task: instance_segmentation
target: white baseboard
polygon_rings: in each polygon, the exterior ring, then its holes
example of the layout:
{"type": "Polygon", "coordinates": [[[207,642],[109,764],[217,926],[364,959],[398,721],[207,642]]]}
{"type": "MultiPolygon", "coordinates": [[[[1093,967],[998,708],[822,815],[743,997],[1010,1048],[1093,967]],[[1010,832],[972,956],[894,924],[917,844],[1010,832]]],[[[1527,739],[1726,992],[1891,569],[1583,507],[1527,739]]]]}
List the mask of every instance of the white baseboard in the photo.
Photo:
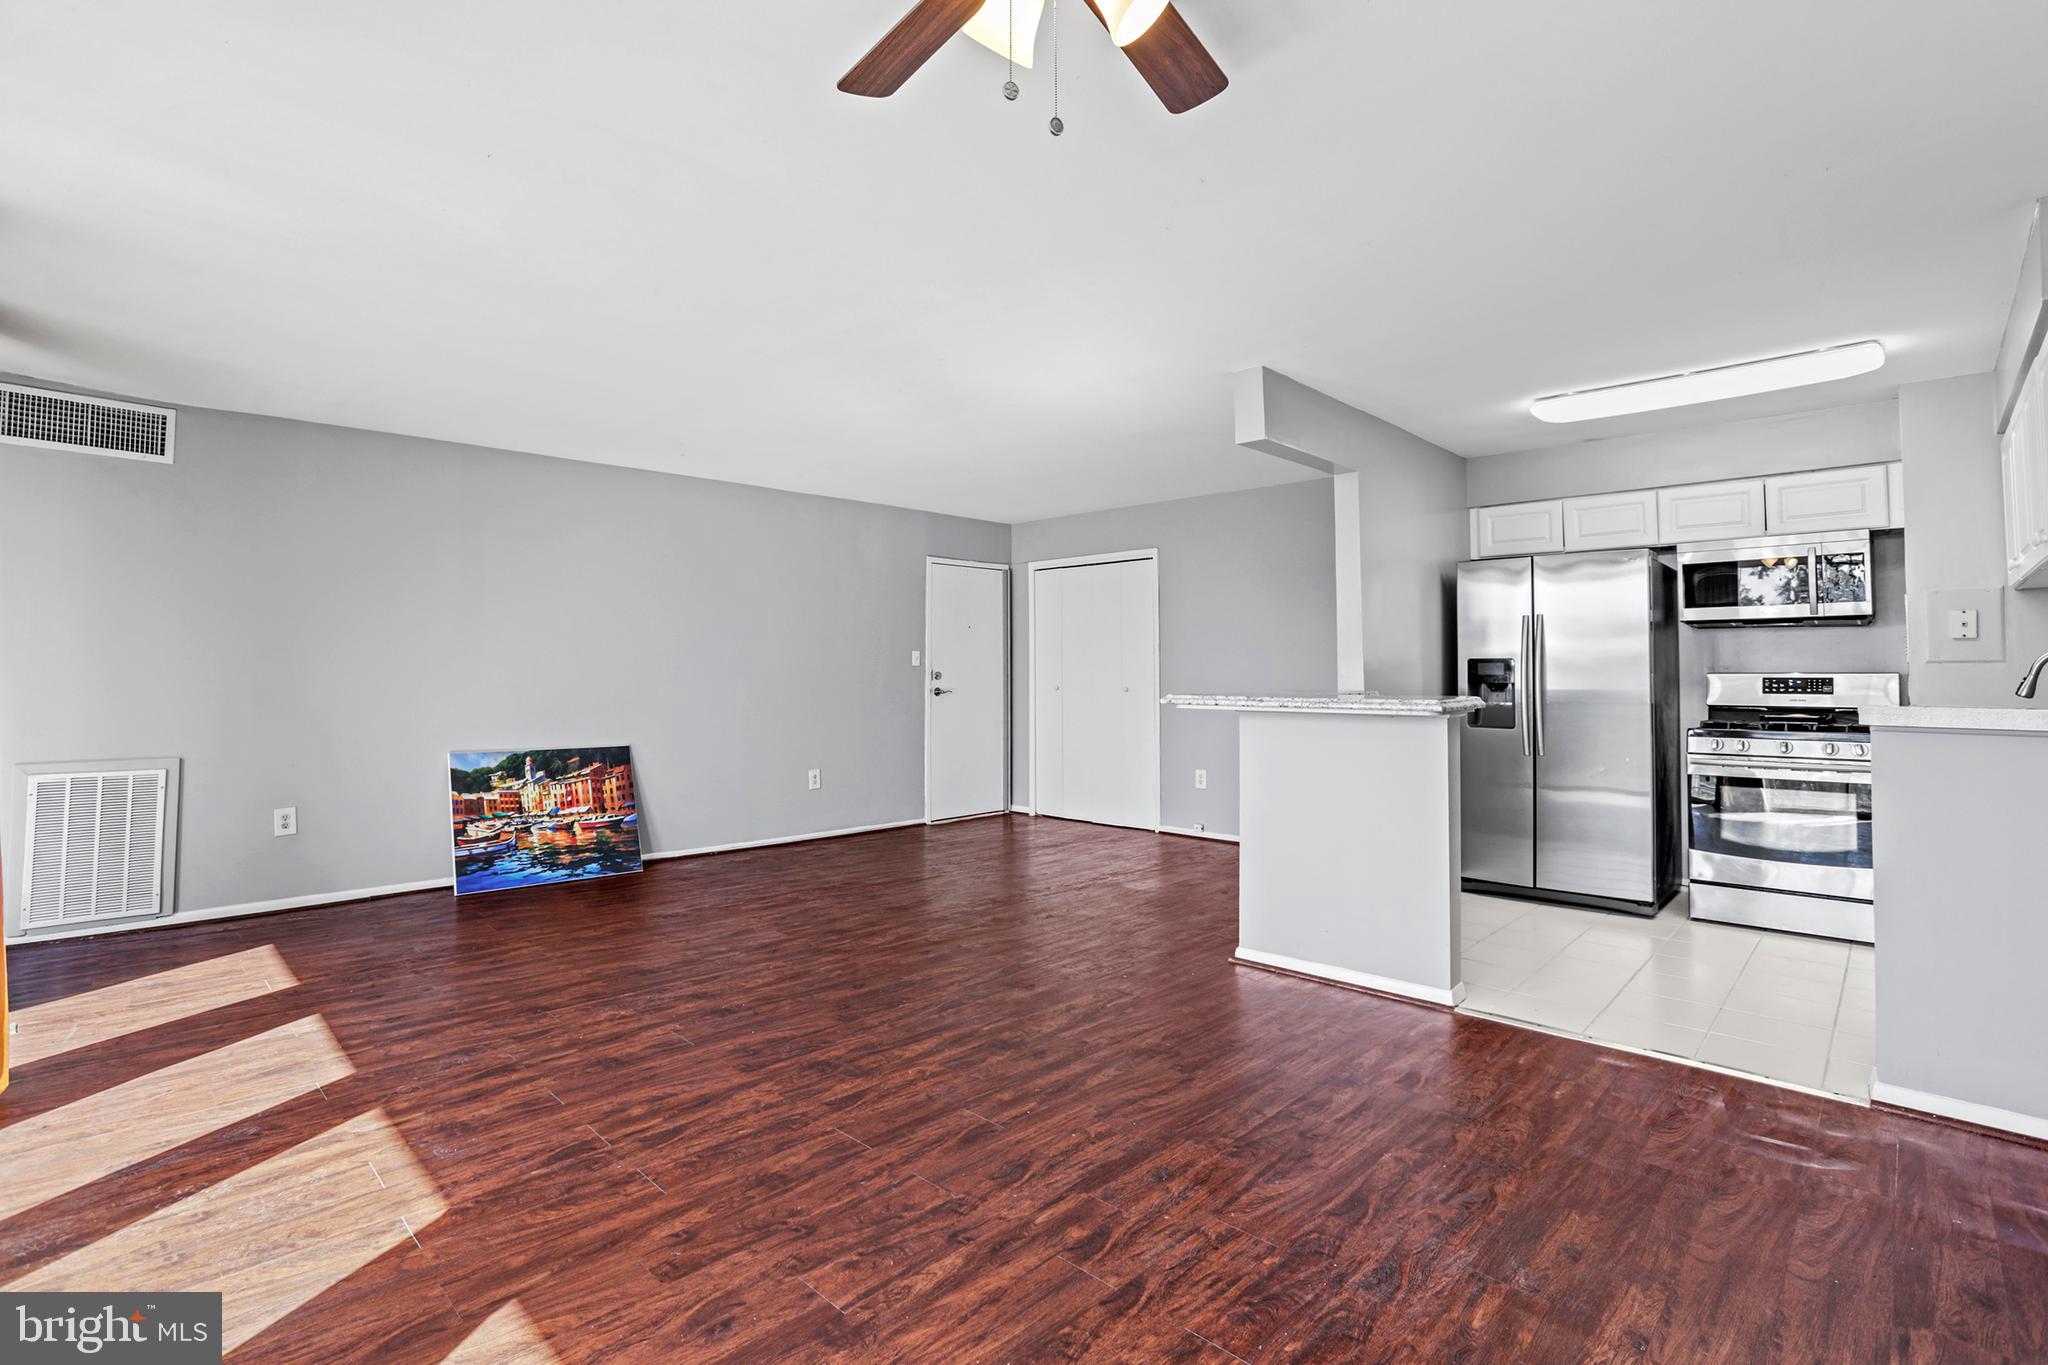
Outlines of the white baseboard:
{"type": "MultiPolygon", "coordinates": [[[[61,940],[251,916],[451,887],[453,878],[440,878],[421,881],[320,893],[216,907],[118,923],[83,925],[64,930],[9,938],[4,941],[10,946],[24,946],[61,940]]],[[[643,863],[842,837],[924,824],[923,819],[910,819],[825,831],[790,835],[642,855],[643,863]]]]}
{"type": "Polygon", "coordinates": [[[1161,826],[1157,828],[1158,833],[1237,844],[1240,840],[1238,835],[1210,831],[1188,827],[1161,826]]]}
{"type": "Polygon", "coordinates": [[[835,838],[927,824],[921,817],[831,830],[787,835],[665,852],[642,853],[643,862],[699,856],[835,838]]]}
{"type": "Polygon", "coordinates": [[[19,947],[61,940],[251,916],[435,889],[453,887],[452,877],[375,887],[328,892],[216,907],[118,923],[80,925],[69,929],[8,938],[7,945],[19,947]]]}
{"type": "Polygon", "coordinates": [[[2007,1131],[2037,1139],[2048,1140],[2048,1119],[1886,1083],[1873,1075],[1870,1090],[1873,1101],[1944,1117],[1981,1127],[2007,1131]]]}
{"type": "Polygon", "coordinates": [[[1434,1004],[1455,1008],[1465,1000],[1466,988],[1462,982],[1447,990],[1272,953],[1250,949],[1240,945],[1235,954],[1243,960],[1303,975],[1380,992],[1408,997],[1434,1004]]]}
{"type": "Polygon", "coordinates": [[[1009,808],[1010,812],[1013,813],[1029,815],[1033,813],[1032,808],[1027,804],[1012,804],[1009,808]]]}

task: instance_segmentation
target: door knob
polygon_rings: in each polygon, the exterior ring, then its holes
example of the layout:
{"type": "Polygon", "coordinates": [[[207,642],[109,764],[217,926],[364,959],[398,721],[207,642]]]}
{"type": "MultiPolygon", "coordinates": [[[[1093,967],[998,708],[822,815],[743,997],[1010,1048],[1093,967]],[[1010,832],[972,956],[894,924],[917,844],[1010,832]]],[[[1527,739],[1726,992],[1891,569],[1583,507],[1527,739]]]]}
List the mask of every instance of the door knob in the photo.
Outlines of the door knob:
{"type": "Polygon", "coordinates": [[[949,694],[954,690],[935,686],[932,690],[932,695],[936,697],[949,694]]]}

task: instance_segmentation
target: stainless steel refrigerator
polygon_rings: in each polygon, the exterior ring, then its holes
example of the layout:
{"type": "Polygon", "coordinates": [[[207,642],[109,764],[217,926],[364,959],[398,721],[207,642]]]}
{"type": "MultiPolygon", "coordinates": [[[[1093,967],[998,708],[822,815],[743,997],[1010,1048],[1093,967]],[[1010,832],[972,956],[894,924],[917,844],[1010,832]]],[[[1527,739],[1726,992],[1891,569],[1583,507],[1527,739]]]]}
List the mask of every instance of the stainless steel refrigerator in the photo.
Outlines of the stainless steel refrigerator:
{"type": "Polygon", "coordinates": [[[1463,689],[1486,704],[1468,718],[1462,744],[1463,872],[1467,889],[1653,914],[1677,889],[1680,872],[1674,813],[1678,758],[1677,649],[1673,570],[1648,550],[1484,560],[1461,564],[1458,582],[1458,671],[1463,689]]]}

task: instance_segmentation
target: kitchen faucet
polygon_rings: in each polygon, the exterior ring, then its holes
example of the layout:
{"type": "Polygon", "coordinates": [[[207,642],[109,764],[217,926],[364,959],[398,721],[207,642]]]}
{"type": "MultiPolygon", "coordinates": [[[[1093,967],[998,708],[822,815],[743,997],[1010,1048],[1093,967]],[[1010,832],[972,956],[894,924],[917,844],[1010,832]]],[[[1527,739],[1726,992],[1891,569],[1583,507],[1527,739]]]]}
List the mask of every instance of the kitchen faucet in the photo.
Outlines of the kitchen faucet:
{"type": "Polygon", "coordinates": [[[2044,673],[2048,668],[2048,653],[2045,653],[2030,666],[2015,694],[2022,699],[2034,699],[2044,673]]]}

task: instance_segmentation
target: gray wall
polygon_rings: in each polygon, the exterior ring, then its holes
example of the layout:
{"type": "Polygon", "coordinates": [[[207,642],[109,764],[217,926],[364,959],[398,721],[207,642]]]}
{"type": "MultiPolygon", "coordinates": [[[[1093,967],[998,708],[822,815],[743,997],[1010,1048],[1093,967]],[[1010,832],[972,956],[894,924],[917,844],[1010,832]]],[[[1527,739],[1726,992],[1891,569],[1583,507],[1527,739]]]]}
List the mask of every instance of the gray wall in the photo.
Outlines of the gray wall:
{"type": "Polygon", "coordinates": [[[21,866],[19,763],[176,753],[185,761],[179,908],[188,911],[449,877],[445,755],[452,748],[631,743],[641,778],[644,847],[668,851],[922,817],[922,676],[909,654],[922,646],[925,555],[1008,560],[1008,527],[771,490],[251,416],[184,408],[173,467],[0,445],[0,768],[6,779],[5,862],[21,866]],[[271,809],[297,805],[303,833],[272,839],[271,809]],[[822,791],[805,790],[809,767],[823,769],[822,791]]]}
{"type": "Polygon", "coordinates": [[[1357,474],[1338,477],[1338,497],[1353,489],[1357,499],[1359,606],[1362,616],[1363,689],[1394,695],[1439,695],[1452,690],[1456,630],[1456,568],[1469,552],[1469,523],[1465,501],[1465,461],[1398,428],[1387,426],[1384,438],[1357,474]]]}
{"type": "MultiPolygon", "coordinates": [[[[1328,479],[1021,524],[1012,528],[1015,647],[1014,802],[1028,805],[1030,793],[1028,562],[1136,549],[1159,550],[1160,676],[1163,692],[1232,693],[1329,692],[1335,673],[1332,485],[1328,479]]],[[[1237,715],[1166,709],[1161,717],[1161,821],[1165,826],[1234,834],[1238,831],[1237,715]],[[1209,786],[1199,792],[1193,786],[1195,769],[1207,769],[1209,786]]]]}
{"type": "Polygon", "coordinates": [[[1892,399],[1875,402],[1641,435],[1583,441],[1467,461],[1467,491],[1473,506],[1621,491],[1824,468],[1889,462],[1900,458],[1898,406],[1892,399]]]}
{"type": "Polygon", "coordinates": [[[1435,695],[1449,687],[1454,639],[1456,566],[1469,552],[1466,461],[1424,439],[1272,369],[1260,367],[1236,375],[1236,434],[1240,445],[1335,474],[1333,554],[1336,579],[1336,690],[1435,695]]]}
{"type": "Polygon", "coordinates": [[[1905,461],[1908,507],[1907,590],[1911,599],[1913,702],[1928,705],[2025,706],[2012,695],[2024,665],[2048,647],[2048,590],[2013,591],[2005,588],[2002,470],[1994,423],[1992,378],[1986,374],[1902,387],[1899,400],[1902,455],[1905,461]],[[1954,643],[1946,639],[1946,610],[1966,606],[1980,610],[1980,640],[1954,643]]]}
{"type": "Polygon", "coordinates": [[[1875,735],[1874,848],[1878,925],[1876,1079],[1883,1084],[2029,1116],[2038,1134],[2048,1134],[2048,1066],[2041,1049],[2048,1032],[2048,993],[2041,988],[2041,964],[2048,959],[2048,914],[2043,914],[2040,788],[2048,763],[2048,735],[1884,730],[1875,735]]]}
{"type": "Polygon", "coordinates": [[[1905,568],[1907,537],[1904,533],[1873,533],[1874,617],[1868,625],[1711,628],[1680,625],[1681,716],[1688,726],[1705,718],[1705,676],[1711,672],[1908,672],[1907,613],[1905,568]]]}

